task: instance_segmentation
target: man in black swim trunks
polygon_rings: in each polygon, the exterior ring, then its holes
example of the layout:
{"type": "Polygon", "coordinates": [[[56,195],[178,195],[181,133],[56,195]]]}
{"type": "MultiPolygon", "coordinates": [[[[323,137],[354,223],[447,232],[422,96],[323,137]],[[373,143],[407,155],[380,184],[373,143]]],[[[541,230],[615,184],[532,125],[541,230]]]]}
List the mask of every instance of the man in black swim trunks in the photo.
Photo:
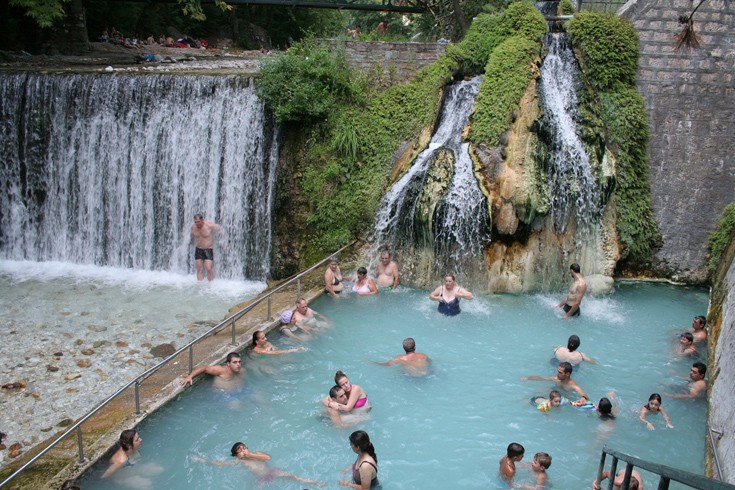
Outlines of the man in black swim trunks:
{"type": "Polygon", "coordinates": [[[580,305],[583,297],[586,291],[586,282],[580,271],[581,270],[579,264],[573,263],[570,267],[570,272],[574,278],[574,282],[570,287],[569,291],[565,299],[557,305],[557,308],[563,308],[565,314],[562,319],[568,319],[573,316],[578,316],[580,313],[580,305]]]}
{"type": "Polygon", "coordinates": [[[195,257],[197,272],[197,278],[200,282],[204,277],[204,270],[206,269],[208,281],[212,281],[214,277],[213,272],[213,235],[221,229],[220,225],[204,220],[201,214],[194,215],[194,223],[191,228],[191,234],[195,244],[195,257]]]}

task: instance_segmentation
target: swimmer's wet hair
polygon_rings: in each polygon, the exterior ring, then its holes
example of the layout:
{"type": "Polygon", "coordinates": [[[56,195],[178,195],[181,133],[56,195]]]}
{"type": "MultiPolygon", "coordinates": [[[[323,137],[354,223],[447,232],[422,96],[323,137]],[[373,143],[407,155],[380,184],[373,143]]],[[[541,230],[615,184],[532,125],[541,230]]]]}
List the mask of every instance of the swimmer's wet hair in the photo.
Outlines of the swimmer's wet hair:
{"type": "Polygon", "coordinates": [[[513,442],[515,443],[510,443],[507,448],[507,456],[510,458],[521,456],[525,453],[525,449],[524,448],[521,444],[517,443],[513,442]]]}
{"type": "Polygon", "coordinates": [[[698,316],[694,317],[702,326],[706,326],[706,317],[702,316],[698,316]]]}
{"type": "Polygon", "coordinates": [[[570,269],[576,273],[580,273],[581,268],[580,267],[578,263],[573,263],[570,265],[570,269]]]}
{"type": "Polygon", "coordinates": [[[240,447],[246,448],[247,450],[247,446],[243,443],[241,442],[237,442],[232,446],[231,451],[231,455],[233,456],[237,456],[237,453],[240,447]]]}
{"type": "Polygon", "coordinates": [[[550,467],[552,460],[552,458],[548,453],[544,452],[535,453],[534,460],[538,462],[539,465],[546,469],[550,467]]]}
{"type": "Polygon", "coordinates": [[[415,340],[412,338],[406,338],[403,342],[403,347],[405,352],[408,353],[415,352],[416,347],[415,340]]]}
{"type": "Polygon", "coordinates": [[[137,433],[136,429],[128,429],[121,432],[119,439],[119,444],[121,448],[125,451],[127,451],[133,448],[133,442],[137,433]]]}
{"type": "Polygon", "coordinates": [[[705,364],[701,362],[695,362],[693,365],[693,367],[698,369],[699,373],[699,374],[704,376],[706,374],[707,368],[705,364]]]}
{"type": "Polygon", "coordinates": [[[226,360],[227,363],[230,363],[233,358],[240,359],[241,357],[242,356],[238,353],[236,352],[232,352],[227,355],[226,360]]]}
{"type": "Polygon", "coordinates": [[[611,415],[613,406],[611,401],[608,398],[604,397],[602,398],[601,398],[598,404],[598,412],[602,415],[611,415]]]}
{"type": "Polygon", "coordinates": [[[694,340],[692,333],[688,332],[683,332],[680,337],[683,338],[687,339],[689,342],[693,342],[694,340]]]}
{"type": "Polygon", "coordinates": [[[561,362],[560,364],[559,362],[559,367],[561,367],[564,371],[566,373],[571,374],[573,371],[573,366],[568,362],[561,362]]]}
{"type": "Polygon", "coordinates": [[[568,342],[567,346],[568,350],[572,352],[576,350],[580,345],[580,338],[576,335],[571,335],[568,340],[568,342]]]}
{"type": "Polygon", "coordinates": [[[549,398],[550,400],[556,398],[561,398],[562,396],[560,392],[556,390],[552,390],[549,394],[549,398]]]}

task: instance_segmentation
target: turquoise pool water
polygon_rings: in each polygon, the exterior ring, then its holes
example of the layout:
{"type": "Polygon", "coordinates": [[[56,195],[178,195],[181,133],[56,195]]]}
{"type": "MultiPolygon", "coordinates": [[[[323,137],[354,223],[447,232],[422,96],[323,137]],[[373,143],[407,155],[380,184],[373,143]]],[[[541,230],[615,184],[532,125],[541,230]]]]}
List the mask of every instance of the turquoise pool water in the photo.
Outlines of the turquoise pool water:
{"type": "MultiPolygon", "coordinates": [[[[707,291],[652,284],[619,285],[612,296],[585,299],[580,318],[564,321],[554,309],[559,295],[487,296],[462,303],[463,312],[457,317],[440,316],[427,292],[407,289],[374,297],[321,298],[310,306],[332,319],[335,326],[308,344],[309,351],[281,356],[245,356],[246,381],[242,391],[221,394],[208,379],[144,421],[139,428],[143,441],[140,462],[133,468],[120,470],[113,482],[97,480],[105,461],[90,472],[82,482],[84,489],[142,486],[153,488],[255,488],[262,484],[242,466],[221,467],[194,461],[196,457],[212,460],[229,460],[229,449],[236,440],[272,455],[271,465],[310,478],[326,481],[332,489],[354,459],[347,438],[354,428],[334,428],[319,402],[333,384],[333,375],[339,368],[365,389],[374,408],[369,419],[357,426],[371,434],[379,460],[379,476],[384,489],[507,488],[498,478],[498,462],[509,442],[520,442],[526,448],[526,462],[537,452],[546,451],[554,458],[548,474],[554,489],[587,489],[594,478],[603,443],[648,460],[703,473],[706,403],[667,399],[663,402],[675,428],[667,430],[661,416],[651,418],[657,430],[649,431],[638,419],[638,412],[651,393],[683,389],[692,359],[675,359],[672,348],[679,332],[690,326],[692,316],[707,312],[707,291]],[[545,415],[529,404],[530,396],[549,394],[552,382],[519,380],[524,375],[554,375],[555,369],[550,362],[553,346],[564,345],[571,333],[581,336],[581,351],[599,361],[596,365],[584,364],[573,376],[595,401],[615,389],[621,404],[616,422],[606,423],[591,414],[566,406],[545,415]],[[433,358],[432,372],[425,378],[408,377],[399,366],[381,367],[369,360],[385,361],[402,352],[401,341],[410,335],[416,339],[418,349],[433,358]]],[[[268,488],[306,488],[310,486],[284,479],[266,483],[268,488]]],[[[278,348],[292,345],[274,332],[268,337],[278,348]]],[[[516,482],[530,483],[530,469],[520,468],[516,482]]],[[[658,479],[644,473],[645,486],[653,488],[658,479]]]]}

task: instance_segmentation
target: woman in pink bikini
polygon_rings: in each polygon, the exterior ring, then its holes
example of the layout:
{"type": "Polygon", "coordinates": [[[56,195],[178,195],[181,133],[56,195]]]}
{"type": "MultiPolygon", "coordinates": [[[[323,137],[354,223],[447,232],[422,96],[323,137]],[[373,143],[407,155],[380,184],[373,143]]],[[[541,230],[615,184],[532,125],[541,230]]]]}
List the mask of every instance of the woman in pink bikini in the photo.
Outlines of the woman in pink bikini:
{"type": "Polygon", "coordinates": [[[335,376],[335,383],[344,390],[345,394],[349,397],[346,404],[342,404],[335,401],[330,401],[327,407],[342,411],[351,411],[354,409],[366,407],[364,408],[368,411],[371,407],[368,401],[368,397],[364,390],[358,385],[352,385],[344,372],[338,370],[335,376]]]}

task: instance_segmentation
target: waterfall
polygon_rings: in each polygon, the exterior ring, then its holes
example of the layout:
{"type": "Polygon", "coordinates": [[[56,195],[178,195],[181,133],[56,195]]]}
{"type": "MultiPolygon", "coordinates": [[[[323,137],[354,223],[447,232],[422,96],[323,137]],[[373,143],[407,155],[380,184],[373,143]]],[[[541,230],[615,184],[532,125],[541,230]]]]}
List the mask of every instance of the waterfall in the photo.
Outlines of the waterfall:
{"type": "Polygon", "coordinates": [[[408,260],[409,251],[418,248],[430,248],[433,252],[432,276],[436,277],[450,271],[461,273],[464,263],[468,264],[482,257],[482,246],[488,239],[488,228],[489,218],[485,196],[481,192],[473,172],[473,165],[468,150],[469,144],[462,141],[463,130],[467,123],[475,101],[481,79],[477,77],[470,81],[463,81],[447,87],[439,124],[427,148],[418,155],[410,169],[396,182],[383,198],[376,219],[374,230],[374,250],[383,247],[402,251],[404,263],[408,260]],[[453,164],[448,185],[441,189],[441,196],[432,196],[429,181],[432,168],[436,166],[441,154],[452,154],[453,164]],[[433,198],[435,202],[428,206],[425,202],[433,198]]]}
{"type": "Polygon", "coordinates": [[[559,33],[547,34],[546,41],[548,52],[541,67],[540,99],[544,114],[541,121],[542,131],[547,133],[546,139],[549,144],[549,154],[546,162],[548,191],[550,197],[551,213],[556,230],[561,233],[565,231],[572,213],[581,227],[597,224],[604,209],[602,190],[579,134],[579,123],[580,115],[578,110],[577,89],[579,85],[579,68],[566,35],[559,33]]]}
{"type": "Polygon", "coordinates": [[[250,79],[238,76],[132,75],[117,74],[79,75],[1,74],[0,107],[2,161],[0,168],[0,258],[15,260],[56,261],[186,273],[194,271],[193,247],[190,243],[190,230],[195,212],[223,226],[215,241],[215,269],[218,277],[262,280],[268,275],[271,237],[271,209],[278,147],[274,122],[255,95],[250,79]]]}

